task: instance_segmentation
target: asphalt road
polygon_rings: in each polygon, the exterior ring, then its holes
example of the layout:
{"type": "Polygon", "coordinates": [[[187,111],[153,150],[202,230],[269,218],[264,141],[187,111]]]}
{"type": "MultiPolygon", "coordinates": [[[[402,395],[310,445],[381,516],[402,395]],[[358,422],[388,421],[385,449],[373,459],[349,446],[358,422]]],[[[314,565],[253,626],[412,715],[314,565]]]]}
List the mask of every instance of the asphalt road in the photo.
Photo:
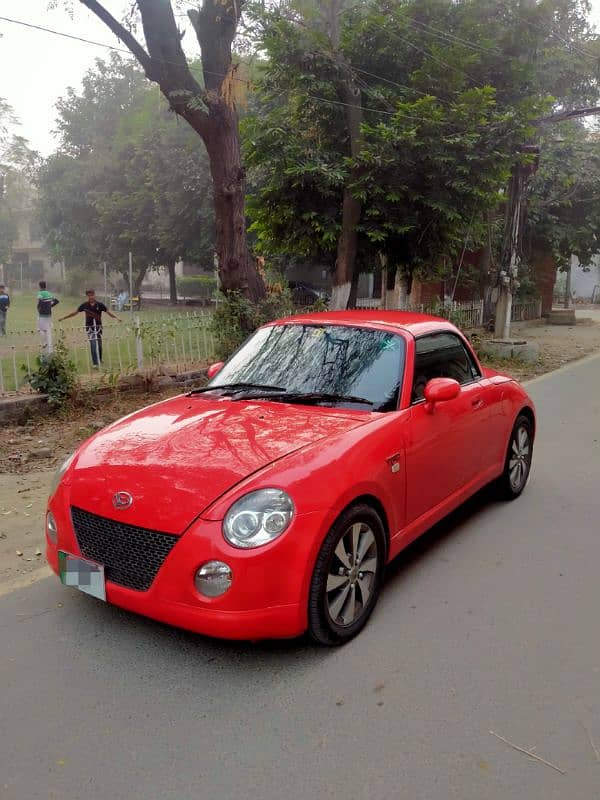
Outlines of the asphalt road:
{"type": "Polygon", "coordinates": [[[189,635],[110,608],[48,579],[0,598],[0,796],[1,800],[161,798],[172,800],[306,798],[441,800],[589,800],[600,797],[600,767],[589,738],[600,748],[600,512],[600,356],[529,384],[540,415],[534,471],[526,494],[514,504],[499,504],[480,496],[417,543],[391,567],[377,611],[362,636],[341,650],[321,650],[303,642],[228,644],[189,635]],[[535,761],[491,735],[490,731],[535,752],[567,774],[535,761]]]}

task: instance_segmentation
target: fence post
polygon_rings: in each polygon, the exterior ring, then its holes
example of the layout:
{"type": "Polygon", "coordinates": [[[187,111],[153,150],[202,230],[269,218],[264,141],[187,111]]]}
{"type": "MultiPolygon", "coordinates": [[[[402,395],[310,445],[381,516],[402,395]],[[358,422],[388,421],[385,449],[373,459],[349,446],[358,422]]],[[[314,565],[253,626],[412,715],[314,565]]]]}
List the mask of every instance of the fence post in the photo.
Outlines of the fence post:
{"type": "Polygon", "coordinates": [[[141,333],[141,328],[139,315],[134,316],[134,322],[136,345],[136,350],[137,366],[140,371],[143,367],[143,343],[141,333]]]}

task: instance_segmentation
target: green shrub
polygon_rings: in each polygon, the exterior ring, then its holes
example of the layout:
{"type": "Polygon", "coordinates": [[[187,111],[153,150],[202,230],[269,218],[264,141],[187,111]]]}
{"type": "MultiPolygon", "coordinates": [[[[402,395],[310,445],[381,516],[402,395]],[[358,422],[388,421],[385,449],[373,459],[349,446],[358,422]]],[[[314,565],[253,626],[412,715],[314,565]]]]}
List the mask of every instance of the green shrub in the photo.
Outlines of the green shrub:
{"type": "Polygon", "coordinates": [[[213,297],[217,289],[217,282],[215,277],[204,275],[199,275],[195,276],[178,276],[176,280],[178,294],[185,297],[199,297],[209,299],[213,297]]]}
{"type": "Polygon", "coordinates": [[[64,406],[73,395],[77,386],[77,368],[66,347],[63,340],[59,339],[54,351],[51,355],[38,355],[35,362],[37,367],[33,370],[29,370],[26,364],[22,366],[23,370],[27,373],[26,380],[34,390],[47,395],[49,405],[56,408],[64,406]]]}
{"type": "Polygon", "coordinates": [[[244,298],[239,292],[231,293],[226,296],[220,295],[218,304],[211,320],[211,329],[215,339],[217,357],[221,360],[228,358],[243,342],[252,332],[262,325],[276,319],[292,315],[294,311],[293,301],[290,292],[279,284],[275,284],[267,287],[267,295],[258,304],[254,304],[244,298]]]}

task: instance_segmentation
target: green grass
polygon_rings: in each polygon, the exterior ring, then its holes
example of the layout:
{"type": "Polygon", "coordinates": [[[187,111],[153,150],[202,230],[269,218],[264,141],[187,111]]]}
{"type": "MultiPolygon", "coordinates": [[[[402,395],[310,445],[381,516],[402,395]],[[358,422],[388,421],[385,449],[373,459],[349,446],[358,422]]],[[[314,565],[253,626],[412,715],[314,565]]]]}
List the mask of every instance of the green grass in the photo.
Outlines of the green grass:
{"type": "MultiPolygon", "coordinates": [[[[7,334],[6,341],[2,340],[1,345],[12,345],[18,343],[18,337],[27,331],[36,331],[37,321],[37,293],[11,294],[11,304],[7,317],[7,334]]],[[[159,319],[163,315],[184,314],[190,312],[190,307],[179,305],[175,307],[167,305],[161,306],[149,306],[133,313],[143,320],[159,319]]],[[[72,312],[82,303],[86,301],[85,296],[73,297],[63,297],[57,294],[60,303],[53,311],[54,326],[55,330],[59,327],[57,322],[58,318],[72,312]]],[[[125,321],[131,318],[131,312],[127,310],[118,312],[111,310],[125,321]]],[[[83,313],[77,317],[67,321],[65,325],[77,324],[78,320],[83,324],[83,313]]],[[[112,324],[111,317],[104,317],[104,324],[112,324]]],[[[101,302],[105,302],[103,296],[98,295],[97,299],[101,302]]]]}
{"type": "MultiPolygon", "coordinates": [[[[132,371],[136,366],[136,351],[133,327],[135,317],[139,317],[141,323],[157,323],[163,320],[166,327],[156,335],[169,348],[173,340],[172,332],[181,328],[185,329],[185,317],[195,310],[182,305],[176,307],[166,306],[149,306],[133,313],[128,310],[116,313],[122,324],[104,314],[103,321],[104,372],[121,373],[132,371]]],[[[20,366],[27,363],[33,368],[40,344],[37,326],[36,293],[11,294],[11,305],[7,315],[7,337],[0,337],[0,367],[5,391],[15,390],[15,366],[18,384],[24,384],[24,373],[20,366]]],[[[59,296],[60,302],[53,311],[53,336],[55,343],[63,331],[65,340],[80,373],[84,375],[90,372],[89,346],[84,329],[84,315],[80,314],[64,322],[58,322],[59,317],[69,314],[85,301],[85,297],[65,298],[59,296]]],[[[205,339],[194,328],[191,335],[196,352],[202,351],[205,339]]],[[[176,342],[184,339],[187,350],[190,346],[190,333],[178,330],[176,342]]]]}

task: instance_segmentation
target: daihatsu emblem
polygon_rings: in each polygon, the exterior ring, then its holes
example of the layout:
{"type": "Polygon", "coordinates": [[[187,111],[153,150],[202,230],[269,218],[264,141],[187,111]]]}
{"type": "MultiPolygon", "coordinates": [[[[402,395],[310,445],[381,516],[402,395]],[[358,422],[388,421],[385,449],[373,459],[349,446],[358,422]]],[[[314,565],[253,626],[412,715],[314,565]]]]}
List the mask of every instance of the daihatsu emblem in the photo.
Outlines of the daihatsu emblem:
{"type": "Polygon", "coordinates": [[[116,493],[113,497],[113,506],[117,509],[122,510],[130,507],[133,503],[133,499],[132,495],[125,491],[121,491],[116,493]]]}

